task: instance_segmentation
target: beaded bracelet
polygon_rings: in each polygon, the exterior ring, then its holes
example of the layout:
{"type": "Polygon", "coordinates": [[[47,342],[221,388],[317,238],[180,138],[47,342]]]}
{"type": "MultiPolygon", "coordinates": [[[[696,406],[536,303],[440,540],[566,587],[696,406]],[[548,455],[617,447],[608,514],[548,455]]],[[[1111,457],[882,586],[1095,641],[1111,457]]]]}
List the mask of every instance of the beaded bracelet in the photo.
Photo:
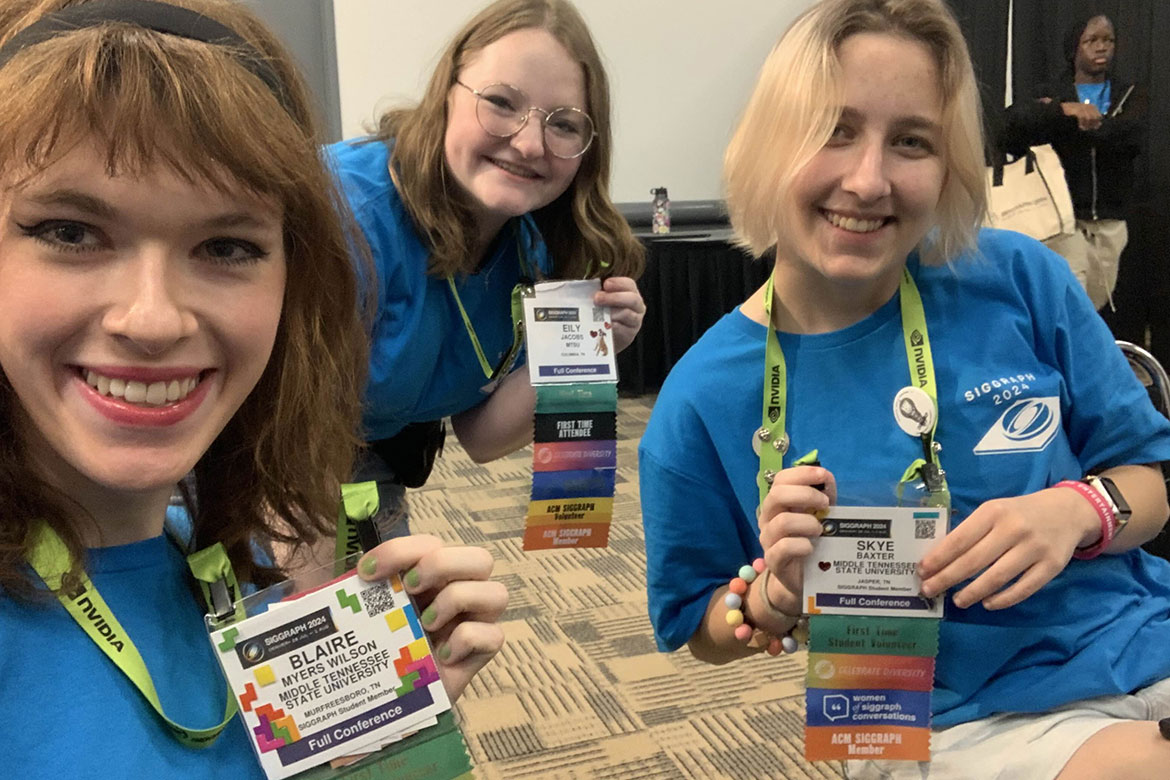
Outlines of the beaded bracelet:
{"type": "MultiPolygon", "coordinates": [[[[729,592],[724,596],[724,603],[727,608],[726,619],[728,625],[734,628],[734,635],[740,641],[752,647],[763,647],[768,654],[774,656],[784,653],[794,653],[798,648],[798,642],[793,633],[801,626],[802,617],[783,637],[776,637],[747,623],[743,608],[748,586],[763,573],[762,583],[766,588],[767,580],[767,569],[763,558],[757,558],[752,564],[742,566],[739,570],[738,575],[730,580],[728,588],[729,592]]],[[[765,595],[763,599],[766,606],[781,616],[791,617],[777,611],[765,595]]]]}

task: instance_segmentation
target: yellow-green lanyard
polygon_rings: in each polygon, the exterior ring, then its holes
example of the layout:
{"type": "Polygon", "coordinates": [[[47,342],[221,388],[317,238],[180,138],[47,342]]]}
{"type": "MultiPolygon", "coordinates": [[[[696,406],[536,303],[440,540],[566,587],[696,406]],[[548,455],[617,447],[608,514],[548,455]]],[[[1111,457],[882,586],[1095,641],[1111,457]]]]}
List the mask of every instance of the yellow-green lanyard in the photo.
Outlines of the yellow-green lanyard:
{"type": "Polygon", "coordinates": [[[341,485],[341,500],[339,512],[335,548],[335,561],[344,562],[352,555],[364,551],[358,524],[370,520],[379,510],[379,499],[376,480],[357,483],[346,483],[341,485]]]}
{"type": "MultiPolygon", "coordinates": [[[[933,439],[938,419],[937,393],[928,332],[921,298],[913,278],[908,269],[904,269],[899,288],[902,328],[912,383],[927,393],[936,409],[931,430],[921,435],[924,457],[913,461],[904,474],[898,486],[899,497],[905,484],[917,478],[922,478],[929,493],[928,504],[949,507],[949,493],[933,439]]],[[[783,459],[789,447],[789,438],[786,428],[786,365],[776,332],[772,324],[773,280],[770,274],[765,284],[764,307],[768,324],[766,340],[762,422],[755,435],[760,440],[757,482],[760,502],[766,497],[776,473],[784,468],[783,459]]],[[[798,466],[816,457],[814,451],[793,463],[798,466]]]]}
{"type": "Polygon", "coordinates": [[[524,320],[522,299],[531,282],[524,279],[533,280],[532,270],[526,259],[526,255],[521,244],[520,232],[517,227],[515,231],[518,260],[520,265],[521,281],[513,289],[511,296],[511,314],[513,330],[513,342],[498,365],[493,369],[485,354],[471,321],[461,301],[456,284],[452,275],[448,275],[446,279],[485,377],[491,382],[507,374],[516,360],[524,340],[524,320]]]}
{"type": "MultiPolygon", "coordinates": [[[[62,576],[72,567],[67,549],[57,533],[46,525],[40,524],[30,557],[30,564],[49,588],[53,590],[65,609],[96,645],[126,676],[152,707],[173,736],[183,744],[193,747],[203,747],[212,743],[236,713],[236,699],[226,685],[226,702],[223,721],[209,728],[201,729],[188,728],[172,721],[165,714],[148,670],[138,650],[87,576],[82,574],[80,588],[68,593],[61,590],[62,576]]],[[[191,567],[206,592],[210,583],[223,581],[225,565],[230,574],[230,564],[221,544],[192,556],[191,567]]],[[[228,583],[229,590],[239,593],[233,574],[228,583]]]]}

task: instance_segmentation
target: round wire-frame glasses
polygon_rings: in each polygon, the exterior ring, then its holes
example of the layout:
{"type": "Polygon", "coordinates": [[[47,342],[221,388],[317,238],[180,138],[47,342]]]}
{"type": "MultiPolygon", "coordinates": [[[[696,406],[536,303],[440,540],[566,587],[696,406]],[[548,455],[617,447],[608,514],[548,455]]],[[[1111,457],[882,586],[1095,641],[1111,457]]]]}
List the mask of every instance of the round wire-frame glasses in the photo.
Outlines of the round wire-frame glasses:
{"type": "Polygon", "coordinates": [[[529,117],[534,110],[541,114],[544,142],[551,154],[562,159],[573,159],[581,156],[588,150],[597,134],[592,119],[586,112],[574,107],[558,107],[550,111],[529,104],[529,97],[521,90],[505,83],[494,83],[478,90],[456,79],[457,84],[471,92],[476,98],[476,117],[482,129],[492,136],[503,138],[514,136],[526,125],[529,117]]]}

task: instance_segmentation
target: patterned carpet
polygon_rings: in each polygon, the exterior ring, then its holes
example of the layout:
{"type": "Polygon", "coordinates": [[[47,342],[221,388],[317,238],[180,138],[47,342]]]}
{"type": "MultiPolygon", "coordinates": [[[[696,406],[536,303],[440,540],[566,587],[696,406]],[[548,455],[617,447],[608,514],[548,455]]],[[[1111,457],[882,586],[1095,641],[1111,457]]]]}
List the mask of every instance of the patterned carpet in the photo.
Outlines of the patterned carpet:
{"type": "Polygon", "coordinates": [[[480,780],[547,778],[616,780],[824,778],[843,777],[836,764],[811,764],[802,759],[804,653],[776,658],[760,656],[718,668],[698,662],[685,649],[669,655],[656,652],[646,612],[644,544],[639,511],[636,449],[655,397],[645,396],[619,402],[617,493],[608,549],[523,552],[520,543],[531,476],[531,447],[483,467],[472,462],[451,435],[426,489],[411,492],[412,528],[447,540],[484,546],[496,556],[495,574],[510,590],[510,605],[502,620],[507,639],[504,649],[475,679],[459,704],[465,736],[480,780]]]}

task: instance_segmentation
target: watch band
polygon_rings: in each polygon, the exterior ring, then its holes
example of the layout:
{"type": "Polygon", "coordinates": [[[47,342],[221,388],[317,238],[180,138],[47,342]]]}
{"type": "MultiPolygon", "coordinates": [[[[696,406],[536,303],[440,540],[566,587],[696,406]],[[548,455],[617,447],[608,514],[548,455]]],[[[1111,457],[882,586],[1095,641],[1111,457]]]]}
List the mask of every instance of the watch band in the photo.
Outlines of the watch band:
{"type": "Polygon", "coordinates": [[[1106,476],[1089,476],[1084,481],[1097,490],[1111,503],[1116,523],[1114,537],[1126,526],[1129,521],[1132,511],[1116,483],[1110,478],[1106,476]]]}

